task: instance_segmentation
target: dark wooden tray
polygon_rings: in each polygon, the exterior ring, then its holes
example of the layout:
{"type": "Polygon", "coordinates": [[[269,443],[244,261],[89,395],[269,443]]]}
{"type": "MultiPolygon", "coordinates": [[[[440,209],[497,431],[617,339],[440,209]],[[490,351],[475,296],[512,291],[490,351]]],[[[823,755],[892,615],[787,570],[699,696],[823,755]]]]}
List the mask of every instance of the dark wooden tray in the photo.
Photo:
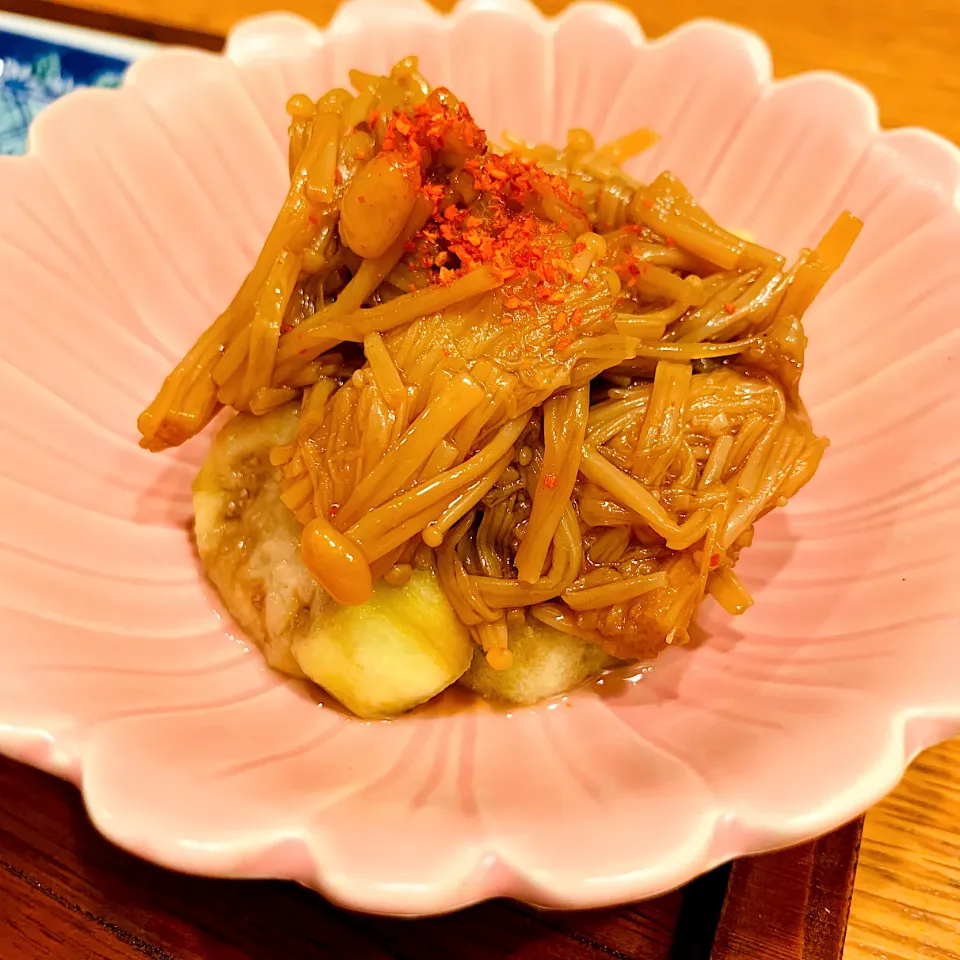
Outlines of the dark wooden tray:
{"type": "MultiPolygon", "coordinates": [[[[540,912],[508,901],[490,902],[451,916],[411,921],[366,917],[335,908],[311,891],[278,882],[219,881],[177,875],[131,857],[103,840],[91,826],[73,786],[0,757],[0,960],[329,960],[482,960],[498,957],[545,960],[832,960],[841,957],[863,821],[855,822],[811,844],[718,869],[680,891],[634,906],[576,914],[540,912]]],[[[47,0],[4,0],[4,10],[157,41],[220,49],[221,37],[66,6],[47,0]]]]}

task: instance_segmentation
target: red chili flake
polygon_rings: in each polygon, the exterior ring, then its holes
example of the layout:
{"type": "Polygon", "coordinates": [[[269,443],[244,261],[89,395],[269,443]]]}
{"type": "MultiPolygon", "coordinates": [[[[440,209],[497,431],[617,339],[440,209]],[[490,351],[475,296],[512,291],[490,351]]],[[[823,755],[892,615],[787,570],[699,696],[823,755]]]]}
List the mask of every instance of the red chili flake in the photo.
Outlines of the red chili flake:
{"type": "Polygon", "coordinates": [[[577,327],[581,324],[583,316],[583,310],[579,308],[575,310],[571,316],[570,322],[573,327],[577,327]]]}
{"type": "Polygon", "coordinates": [[[575,255],[583,252],[587,249],[586,245],[583,241],[579,241],[574,244],[573,248],[573,252],[575,255]]]}
{"type": "MultiPolygon", "coordinates": [[[[511,278],[521,281],[533,274],[551,288],[544,294],[527,293],[547,300],[558,284],[557,264],[566,271],[570,266],[556,256],[563,249],[562,229],[574,223],[564,216],[562,224],[549,223],[530,211],[528,199],[533,193],[549,188],[564,205],[573,206],[577,202],[566,181],[550,175],[536,164],[514,155],[499,156],[478,150],[466,159],[462,168],[474,182],[477,190],[483,194],[484,218],[469,214],[444,200],[444,187],[425,183],[421,189],[432,202],[431,221],[421,235],[428,242],[428,230],[432,230],[434,245],[438,235],[444,239],[443,249],[459,262],[457,269],[433,275],[442,283],[485,264],[497,269],[504,281],[511,278]]],[[[463,105],[453,109],[444,103],[444,91],[437,91],[407,114],[393,114],[387,127],[384,149],[397,149],[400,163],[427,170],[452,137],[469,147],[484,148],[485,136],[463,105]]],[[[440,251],[435,247],[430,252],[434,258],[440,251]]]]}
{"type": "Polygon", "coordinates": [[[558,225],[561,230],[566,231],[568,230],[568,225],[567,221],[565,217],[561,217],[558,225]]]}
{"type": "Polygon", "coordinates": [[[728,314],[732,314],[735,312],[736,308],[733,303],[728,302],[723,305],[724,311],[728,314]]]}
{"type": "Polygon", "coordinates": [[[451,354],[448,348],[444,347],[442,350],[443,355],[445,358],[449,358],[451,354]]]}
{"type": "MultiPolygon", "coordinates": [[[[438,204],[443,194],[443,187],[439,185],[434,185],[428,184],[423,187],[424,194],[435,204],[438,204]]],[[[427,231],[424,231],[424,236],[428,235],[427,231]]]]}
{"type": "Polygon", "coordinates": [[[508,310],[513,310],[518,309],[521,305],[521,300],[515,296],[509,296],[504,302],[504,308],[508,310]]]}
{"type": "Polygon", "coordinates": [[[556,488],[558,484],[558,480],[556,476],[552,474],[547,474],[543,480],[543,485],[548,489],[552,489],[556,488]]]}
{"type": "Polygon", "coordinates": [[[368,155],[367,151],[361,150],[356,153],[356,158],[362,161],[367,159],[368,155]]]}
{"type": "Polygon", "coordinates": [[[676,241],[671,237],[667,237],[665,241],[667,247],[672,248],[676,246],[676,241]]]}
{"type": "Polygon", "coordinates": [[[648,200],[649,199],[644,199],[642,202],[643,206],[648,209],[652,209],[653,205],[652,201],[648,200]]]}
{"type": "Polygon", "coordinates": [[[318,225],[319,221],[315,215],[312,214],[308,216],[308,221],[313,225],[318,225]]]}
{"type": "Polygon", "coordinates": [[[710,556],[709,561],[709,565],[711,568],[715,568],[719,566],[720,560],[719,554],[715,553],[710,556]]]}
{"type": "Polygon", "coordinates": [[[393,151],[396,147],[396,142],[394,138],[390,136],[386,136],[384,140],[381,148],[385,151],[393,151]]]}
{"type": "Polygon", "coordinates": [[[563,336],[557,339],[556,345],[557,349],[562,351],[567,349],[570,346],[571,342],[570,338],[566,336],[563,336]]]}
{"type": "Polygon", "coordinates": [[[554,332],[558,332],[566,326],[567,322],[567,314],[564,312],[559,312],[555,318],[552,327],[554,332]]]}
{"type": "Polygon", "coordinates": [[[361,204],[365,204],[366,200],[365,196],[361,195],[358,198],[358,202],[361,204]]]}
{"type": "Polygon", "coordinates": [[[339,512],[340,506],[339,504],[332,504],[328,510],[328,515],[331,520],[335,518],[339,512]]]}
{"type": "Polygon", "coordinates": [[[409,240],[404,243],[403,248],[404,252],[409,253],[416,251],[416,244],[414,240],[409,240]]]}

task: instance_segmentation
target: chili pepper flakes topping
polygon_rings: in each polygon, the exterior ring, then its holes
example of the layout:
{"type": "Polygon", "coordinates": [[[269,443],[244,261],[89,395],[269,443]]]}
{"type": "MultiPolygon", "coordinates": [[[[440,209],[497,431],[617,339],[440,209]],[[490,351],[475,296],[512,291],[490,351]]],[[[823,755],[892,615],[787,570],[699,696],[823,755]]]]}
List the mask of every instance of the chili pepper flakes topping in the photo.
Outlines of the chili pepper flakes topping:
{"type": "Polygon", "coordinates": [[[736,310],[736,305],[730,302],[728,302],[723,304],[723,308],[726,313],[732,315],[736,310]]]}
{"type": "MultiPolygon", "coordinates": [[[[550,174],[536,163],[510,153],[502,155],[490,152],[485,134],[474,121],[468,109],[439,87],[422,103],[405,111],[370,118],[371,125],[384,118],[382,149],[395,151],[400,163],[421,167],[420,188],[431,206],[427,223],[403,249],[409,267],[429,270],[434,283],[446,284],[482,266],[495,271],[504,282],[512,282],[503,299],[504,325],[519,320],[518,311],[528,311],[536,323],[546,319],[555,334],[581,323],[582,311],[550,313],[548,320],[534,310],[534,304],[563,305],[568,296],[559,286],[570,284],[570,257],[588,248],[582,240],[573,245],[570,229],[583,219],[575,193],[564,178],[550,174]],[[461,194],[451,194],[444,154],[455,154],[463,159],[460,169],[461,194]],[[555,223],[544,214],[543,200],[548,197],[562,208],[555,223]]],[[[569,347],[570,336],[557,337],[555,346],[569,347]]]]}
{"type": "Polygon", "coordinates": [[[547,474],[543,480],[543,486],[548,489],[553,489],[557,487],[558,483],[557,477],[553,474],[547,474]]]}

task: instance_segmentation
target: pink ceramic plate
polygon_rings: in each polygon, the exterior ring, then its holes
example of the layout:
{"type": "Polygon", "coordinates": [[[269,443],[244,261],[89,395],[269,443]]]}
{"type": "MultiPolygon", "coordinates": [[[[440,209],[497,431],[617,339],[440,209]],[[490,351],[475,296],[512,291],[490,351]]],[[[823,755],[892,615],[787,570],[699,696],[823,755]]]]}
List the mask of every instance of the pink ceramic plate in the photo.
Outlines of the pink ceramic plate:
{"type": "Polygon", "coordinates": [[[718,23],[695,22],[651,44],[631,17],[610,5],[582,4],[549,21],[520,0],[472,0],[444,19],[414,0],[357,0],[323,32],[289,15],[253,20],[233,33],[226,57],[172,50],[135,65],[124,90],[79,92],[50,108],[35,125],[30,155],[0,164],[0,749],[79,783],[94,822],[112,841],[173,868],[223,876],[293,877],[352,908],[425,915],[501,894],[555,907],[589,907],[655,895],[726,859],[804,840],[861,812],[893,786],[916,751],[960,730],[960,498],[960,395],[954,370],[960,291],[958,151],[926,132],[879,132],[874,103],[864,89],[824,73],[771,83],[768,51],[753,35],[718,23]],[[705,610],[707,641],[694,650],[673,650],[632,682],[580,691],[565,701],[503,715],[486,708],[372,724],[346,720],[272,674],[222,619],[199,574],[191,543],[189,483],[206,448],[202,441],[160,457],[137,449],[135,420],[170,366],[228,298],[251,263],[285,190],[285,98],[345,83],[348,67],[380,70],[416,51],[428,76],[451,86],[495,134],[507,127],[528,139],[557,140],[569,126],[586,126],[603,139],[646,124],[664,134],[660,145],[633,165],[641,178],[666,167],[678,173],[719,219],[792,256],[846,206],[866,220],[863,238],[809,315],[810,351],[804,391],[818,427],[835,441],[818,477],[789,508],[766,519],[741,568],[758,604],[739,621],[705,610]]]}

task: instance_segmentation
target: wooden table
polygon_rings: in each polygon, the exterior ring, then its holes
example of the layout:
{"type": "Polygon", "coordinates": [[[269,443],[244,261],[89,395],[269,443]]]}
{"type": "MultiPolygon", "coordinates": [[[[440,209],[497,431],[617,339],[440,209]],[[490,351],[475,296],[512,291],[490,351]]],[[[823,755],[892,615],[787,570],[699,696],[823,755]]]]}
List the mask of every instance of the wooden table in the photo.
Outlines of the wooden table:
{"type": "MultiPolygon", "coordinates": [[[[119,960],[145,956],[160,960],[297,960],[318,957],[352,960],[441,957],[608,958],[747,960],[838,957],[837,926],[817,922],[844,908],[860,826],[855,824],[802,849],[744,862],[648,905],[584,915],[539,915],[509,904],[486,905],[455,917],[416,923],[359,919],[326,906],[313,895],[276,884],[235,884],[178,877],[129,858],[98,839],[85,821],[73,789],[8,761],[0,761],[0,959],[5,960],[119,960]],[[756,916],[756,894],[776,886],[780,897],[764,901],[770,912],[756,916]],[[723,911],[715,941],[710,942],[722,901],[723,911]],[[315,938],[319,919],[325,942],[315,938]]],[[[632,1],[652,37],[693,16],[717,16],[755,28],[770,43],[779,75],[815,68],[835,69],[862,81],[876,93],[885,125],[923,125],[960,142],[960,0],[674,0],[670,3],[632,1]]],[[[897,791],[866,816],[844,955],[845,960],[960,958],[960,740],[923,754],[897,791]]],[[[178,38],[188,29],[190,42],[215,49],[236,19],[281,5],[323,22],[335,4],[330,0],[73,0],[3,0],[3,9],[88,22],[92,11],[155,22],[139,29],[162,41],[178,38]]],[[[539,0],[552,13],[566,5],[564,0],[539,0]]]]}

